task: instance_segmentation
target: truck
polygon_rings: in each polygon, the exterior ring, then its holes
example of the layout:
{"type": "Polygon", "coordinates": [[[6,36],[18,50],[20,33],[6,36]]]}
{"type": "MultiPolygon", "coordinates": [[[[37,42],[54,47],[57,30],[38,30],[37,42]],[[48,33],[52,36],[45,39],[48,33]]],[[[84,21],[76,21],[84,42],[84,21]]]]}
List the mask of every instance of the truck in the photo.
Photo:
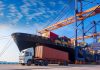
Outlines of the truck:
{"type": "Polygon", "coordinates": [[[30,47],[32,48],[28,48],[21,51],[19,57],[19,64],[24,65],[26,64],[29,65],[31,64],[33,59],[34,53],[34,48],[30,47]]]}
{"type": "Polygon", "coordinates": [[[19,58],[19,63],[23,65],[25,65],[25,64],[29,66],[32,64],[42,66],[48,66],[48,64],[55,64],[64,65],[68,65],[69,60],[68,55],[68,53],[63,51],[48,47],[49,46],[41,45],[37,45],[35,49],[31,48],[27,48],[27,49],[21,51],[19,58]]]}

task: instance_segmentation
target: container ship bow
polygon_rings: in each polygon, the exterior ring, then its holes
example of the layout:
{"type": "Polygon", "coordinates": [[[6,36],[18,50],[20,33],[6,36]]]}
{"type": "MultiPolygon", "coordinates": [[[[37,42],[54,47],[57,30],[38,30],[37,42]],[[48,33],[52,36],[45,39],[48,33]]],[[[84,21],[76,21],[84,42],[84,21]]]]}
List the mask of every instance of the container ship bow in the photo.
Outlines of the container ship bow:
{"type": "MultiPolygon", "coordinates": [[[[20,51],[25,49],[28,48],[33,47],[34,48],[38,45],[46,45],[48,47],[63,51],[64,51],[69,53],[69,58],[71,62],[74,62],[75,58],[73,57],[75,56],[74,53],[74,49],[69,47],[68,46],[66,43],[61,41],[61,39],[57,38],[59,39],[56,39],[52,38],[52,39],[45,37],[31,34],[23,33],[13,33],[12,36],[20,51]],[[62,45],[62,43],[63,43],[63,44],[62,45]]],[[[66,42],[67,42],[71,39],[68,38],[66,38],[66,42]]]]}

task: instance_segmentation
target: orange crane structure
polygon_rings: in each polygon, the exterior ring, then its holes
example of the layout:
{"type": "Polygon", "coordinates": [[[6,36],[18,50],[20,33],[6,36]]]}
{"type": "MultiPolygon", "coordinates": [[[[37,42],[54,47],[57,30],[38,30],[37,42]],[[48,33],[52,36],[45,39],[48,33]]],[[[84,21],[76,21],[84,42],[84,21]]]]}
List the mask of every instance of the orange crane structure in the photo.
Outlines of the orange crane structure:
{"type": "MultiPolygon", "coordinates": [[[[96,33],[94,33],[87,36],[84,36],[84,38],[89,38],[93,37],[100,36],[100,32],[96,33]]],[[[77,38],[77,40],[81,40],[82,38],[82,36],[81,36],[77,38]]],[[[71,41],[75,41],[75,38],[71,38],[71,41]]]]}
{"type": "MultiPolygon", "coordinates": [[[[39,31],[40,35],[41,34],[54,30],[67,25],[71,24],[75,22],[75,17],[73,16],[70,17],[62,21],[56,23],[52,25],[47,27],[47,28],[44,29],[39,31]]],[[[77,14],[78,18],[79,16],[78,21],[83,20],[87,18],[95,15],[100,13],[100,6],[96,6],[94,7],[93,7],[83,12],[80,12],[77,14]],[[91,14],[89,14],[90,12],[91,14]],[[91,12],[92,12],[93,13],[91,13],[91,12]],[[84,15],[84,16],[83,17],[83,15],[84,15]]]]}
{"type": "MultiPolygon", "coordinates": [[[[49,33],[51,31],[59,28],[73,23],[76,22],[75,20],[75,16],[72,16],[62,21],[56,23],[52,25],[47,27],[48,28],[44,28],[44,29],[39,31],[40,34],[44,36],[44,35],[48,35],[48,31],[49,33]]],[[[79,12],[75,15],[78,17],[77,20],[78,21],[80,21],[92,16],[94,16],[100,13],[100,5],[98,5],[96,6],[91,8],[87,10],[82,12],[79,12]]],[[[84,36],[84,38],[88,38],[93,37],[100,35],[100,33],[95,33],[93,34],[92,34],[88,36],[84,36]]],[[[78,37],[77,40],[83,39],[82,38],[82,37],[78,37]]],[[[76,39],[74,38],[70,39],[73,41],[76,39]]]]}

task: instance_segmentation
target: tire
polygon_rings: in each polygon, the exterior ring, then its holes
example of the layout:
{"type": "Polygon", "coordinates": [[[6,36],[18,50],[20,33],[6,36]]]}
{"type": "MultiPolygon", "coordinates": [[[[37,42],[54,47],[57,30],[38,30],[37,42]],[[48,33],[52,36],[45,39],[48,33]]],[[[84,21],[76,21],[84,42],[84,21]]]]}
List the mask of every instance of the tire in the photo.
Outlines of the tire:
{"type": "Polygon", "coordinates": [[[39,62],[39,66],[44,66],[44,63],[43,62],[39,62]]]}
{"type": "Polygon", "coordinates": [[[42,60],[38,61],[39,66],[44,66],[44,62],[45,61],[42,60]]]}
{"type": "Polygon", "coordinates": [[[34,63],[35,66],[38,66],[39,64],[39,62],[35,60],[34,63]]]}
{"type": "Polygon", "coordinates": [[[68,66],[68,64],[65,60],[64,62],[59,63],[60,66],[68,66]]]}
{"type": "Polygon", "coordinates": [[[26,63],[22,63],[20,64],[24,66],[25,64],[26,63]]]}
{"type": "Polygon", "coordinates": [[[33,61],[29,60],[27,62],[27,66],[31,66],[32,62],[33,61]]]}
{"type": "Polygon", "coordinates": [[[37,60],[39,61],[35,61],[34,65],[39,66],[37,65],[42,66],[48,66],[48,61],[40,60],[42,61],[37,60]]]}
{"type": "Polygon", "coordinates": [[[44,66],[48,66],[48,61],[44,61],[44,66]]]}
{"type": "Polygon", "coordinates": [[[64,61],[63,65],[66,66],[68,66],[68,62],[66,61],[64,61]]]}

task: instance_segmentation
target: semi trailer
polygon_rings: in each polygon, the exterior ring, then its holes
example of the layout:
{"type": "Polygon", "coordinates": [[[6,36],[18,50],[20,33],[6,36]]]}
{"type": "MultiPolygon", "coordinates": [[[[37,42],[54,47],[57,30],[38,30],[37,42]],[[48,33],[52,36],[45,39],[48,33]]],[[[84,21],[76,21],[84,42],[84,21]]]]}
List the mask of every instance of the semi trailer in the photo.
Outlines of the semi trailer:
{"type": "Polygon", "coordinates": [[[41,45],[37,45],[35,49],[31,48],[26,49],[21,51],[19,58],[19,63],[23,65],[25,65],[25,64],[29,66],[32,64],[37,65],[43,66],[47,66],[49,64],[55,64],[64,65],[68,65],[69,60],[68,55],[68,53],[63,51],[48,47],[49,46],[41,45]]]}

